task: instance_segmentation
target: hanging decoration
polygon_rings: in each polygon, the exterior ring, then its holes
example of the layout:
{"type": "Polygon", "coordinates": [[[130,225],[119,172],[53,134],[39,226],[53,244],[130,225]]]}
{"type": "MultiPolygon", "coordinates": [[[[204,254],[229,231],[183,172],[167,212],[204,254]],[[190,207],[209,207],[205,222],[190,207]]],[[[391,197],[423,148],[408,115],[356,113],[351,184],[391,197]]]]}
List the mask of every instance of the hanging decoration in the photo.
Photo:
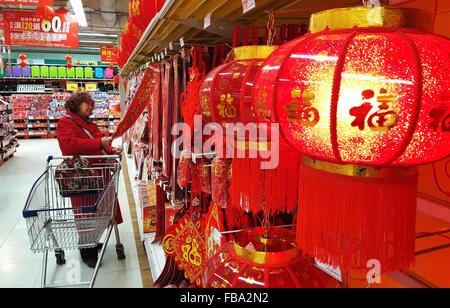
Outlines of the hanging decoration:
{"type": "Polygon", "coordinates": [[[39,6],[35,11],[35,16],[39,18],[45,19],[49,19],[53,17],[56,13],[51,6],[43,5],[45,6],[39,6]]]}
{"type": "Polygon", "coordinates": [[[18,65],[22,68],[23,68],[29,65],[28,64],[26,61],[27,60],[27,56],[24,54],[20,54],[18,58],[18,65]]]}
{"type": "Polygon", "coordinates": [[[116,131],[113,135],[113,140],[121,136],[125,133],[133,126],[137,119],[142,113],[147,106],[150,98],[153,93],[156,79],[155,78],[155,73],[153,69],[147,68],[137,91],[129,107],[122,120],[119,124],[116,131]]]}
{"type": "Polygon", "coordinates": [[[223,217],[222,208],[213,201],[210,205],[208,212],[205,217],[204,230],[206,249],[206,258],[209,259],[215,255],[219,251],[220,247],[226,243],[226,238],[220,233],[225,231],[224,225],[224,221],[223,217]]]}
{"type": "Polygon", "coordinates": [[[66,64],[66,68],[69,69],[73,68],[72,61],[72,57],[69,55],[68,54],[65,58],[66,64]]]}
{"type": "Polygon", "coordinates": [[[179,268],[185,271],[185,277],[192,283],[198,286],[202,286],[202,280],[201,275],[204,269],[206,258],[206,247],[204,237],[200,230],[203,230],[203,222],[199,220],[193,221],[190,215],[185,215],[182,219],[169,230],[163,240],[162,245],[165,253],[169,256],[174,256],[179,268]]]}
{"type": "Polygon", "coordinates": [[[381,262],[383,272],[409,268],[414,261],[414,245],[417,184],[417,172],[414,166],[435,161],[450,154],[450,134],[444,120],[449,111],[450,83],[447,77],[450,72],[450,40],[434,35],[401,28],[406,22],[402,10],[359,7],[322,12],[312,16],[310,25],[312,33],[281,46],[265,62],[255,81],[254,105],[258,118],[262,121],[280,123],[282,135],[294,149],[306,155],[300,168],[299,208],[297,238],[298,245],[307,253],[344,270],[366,268],[368,260],[376,259],[381,262]],[[375,11],[380,18],[368,19],[375,11]]]}
{"type": "Polygon", "coordinates": [[[303,257],[295,244],[295,234],[291,231],[279,228],[271,228],[269,237],[263,228],[257,227],[239,233],[233,242],[229,242],[222,246],[217,254],[208,261],[203,276],[203,287],[210,288],[327,288],[339,288],[338,281],[324,273],[309,260],[303,257]]]}

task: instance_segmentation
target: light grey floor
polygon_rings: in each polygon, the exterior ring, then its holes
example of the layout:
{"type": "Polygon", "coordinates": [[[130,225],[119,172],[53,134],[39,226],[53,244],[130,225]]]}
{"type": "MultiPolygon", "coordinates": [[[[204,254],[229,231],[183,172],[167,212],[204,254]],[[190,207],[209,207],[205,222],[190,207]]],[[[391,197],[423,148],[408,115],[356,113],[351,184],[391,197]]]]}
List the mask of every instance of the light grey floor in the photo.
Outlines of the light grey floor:
{"type": "MultiPolygon", "coordinates": [[[[22,216],[22,210],[30,190],[34,182],[46,167],[46,159],[49,154],[60,155],[60,153],[56,139],[37,139],[33,140],[23,140],[14,158],[4,164],[0,169],[0,287],[40,287],[42,266],[42,254],[33,254],[30,250],[25,220],[22,216]]],[[[119,199],[125,223],[119,226],[120,232],[127,256],[126,260],[121,261],[117,260],[115,249],[115,236],[111,237],[95,287],[141,288],[142,284],[137,253],[123,178],[122,174],[119,186],[119,199]]],[[[52,282],[56,283],[88,280],[93,271],[81,262],[78,251],[66,252],[67,265],[57,267],[53,253],[49,259],[49,270],[48,279],[52,282]]]]}

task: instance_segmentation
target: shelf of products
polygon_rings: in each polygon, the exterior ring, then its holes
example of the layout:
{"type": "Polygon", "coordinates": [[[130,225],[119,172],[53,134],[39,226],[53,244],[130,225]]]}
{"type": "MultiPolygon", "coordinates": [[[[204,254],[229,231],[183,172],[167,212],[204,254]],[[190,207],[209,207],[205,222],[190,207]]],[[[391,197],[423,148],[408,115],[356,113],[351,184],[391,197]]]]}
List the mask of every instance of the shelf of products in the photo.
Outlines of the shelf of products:
{"type": "Polygon", "coordinates": [[[17,140],[17,132],[14,127],[11,104],[8,102],[6,98],[0,97],[0,166],[13,156],[19,144],[17,140]]]}
{"type": "MultiPolygon", "coordinates": [[[[33,95],[27,94],[17,95],[12,95],[10,99],[13,106],[14,120],[14,126],[18,133],[18,137],[43,137],[48,136],[53,138],[56,134],[56,127],[59,120],[67,114],[64,107],[66,98],[71,94],[69,92],[60,93],[33,95]]],[[[120,97],[117,95],[111,95],[101,92],[93,92],[92,95],[96,103],[92,119],[99,125],[104,135],[110,135],[116,128],[121,119],[120,110],[116,107],[120,106],[120,97]]]]}

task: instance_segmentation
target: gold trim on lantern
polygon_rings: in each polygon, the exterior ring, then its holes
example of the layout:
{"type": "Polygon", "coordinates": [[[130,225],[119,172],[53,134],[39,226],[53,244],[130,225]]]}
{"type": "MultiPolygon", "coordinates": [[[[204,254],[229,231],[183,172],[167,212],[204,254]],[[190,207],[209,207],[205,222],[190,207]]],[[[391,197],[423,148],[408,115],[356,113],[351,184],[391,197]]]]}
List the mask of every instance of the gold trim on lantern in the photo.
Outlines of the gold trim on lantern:
{"type": "Polygon", "coordinates": [[[233,48],[232,55],[233,60],[237,60],[260,59],[264,59],[270,56],[277,47],[278,46],[270,46],[260,45],[256,46],[246,46],[233,48]]]}
{"type": "Polygon", "coordinates": [[[298,257],[299,253],[298,249],[295,247],[291,249],[285,251],[277,252],[266,252],[249,250],[245,248],[234,242],[233,244],[236,255],[246,260],[254,263],[263,265],[268,263],[274,265],[288,262],[292,260],[297,257],[298,257]]]}
{"type": "Polygon", "coordinates": [[[307,156],[303,156],[302,161],[305,166],[318,170],[340,175],[356,177],[373,178],[397,178],[414,176],[418,174],[417,168],[413,167],[405,168],[381,168],[347,164],[339,164],[317,160],[311,158],[307,156]]]}
{"type": "Polygon", "coordinates": [[[246,151],[250,150],[259,151],[270,151],[271,147],[271,142],[265,141],[257,141],[239,140],[235,140],[235,147],[237,150],[246,151]]]}
{"type": "Polygon", "coordinates": [[[326,30],[350,29],[356,27],[364,28],[369,27],[385,27],[396,28],[406,26],[407,22],[404,10],[396,8],[376,7],[355,7],[353,8],[342,8],[327,10],[313,14],[310,19],[310,32],[314,33],[326,30]]]}

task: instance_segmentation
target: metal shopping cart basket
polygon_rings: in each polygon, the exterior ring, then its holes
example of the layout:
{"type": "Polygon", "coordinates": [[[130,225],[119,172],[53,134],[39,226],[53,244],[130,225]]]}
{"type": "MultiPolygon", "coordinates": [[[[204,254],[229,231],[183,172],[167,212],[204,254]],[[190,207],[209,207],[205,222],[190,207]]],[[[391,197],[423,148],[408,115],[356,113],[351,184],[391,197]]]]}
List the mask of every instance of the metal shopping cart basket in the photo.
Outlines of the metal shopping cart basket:
{"type": "Polygon", "coordinates": [[[31,248],[34,253],[43,253],[42,287],[57,287],[94,286],[105,251],[113,229],[114,228],[117,242],[116,247],[118,259],[125,259],[124,248],[120,241],[120,237],[115,220],[116,207],[118,206],[117,197],[121,156],[110,156],[50,157],[47,161],[47,168],[34,184],[29,195],[22,215],[26,219],[31,248]],[[48,253],[53,249],[58,266],[65,264],[65,250],[71,250],[96,247],[106,230],[105,241],[101,250],[91,281],[66,284],[55,284],[51,285],[46,283],[47,277],[48,253]],[[75,171],[66,167],[63,172],[59,172],[61,163],[75,158],[85,162],[89,162],[88,166],[83,166],[83,170],[77,170],[76,176],[72,173],[69,178],[70,171],[75,171]]]}

